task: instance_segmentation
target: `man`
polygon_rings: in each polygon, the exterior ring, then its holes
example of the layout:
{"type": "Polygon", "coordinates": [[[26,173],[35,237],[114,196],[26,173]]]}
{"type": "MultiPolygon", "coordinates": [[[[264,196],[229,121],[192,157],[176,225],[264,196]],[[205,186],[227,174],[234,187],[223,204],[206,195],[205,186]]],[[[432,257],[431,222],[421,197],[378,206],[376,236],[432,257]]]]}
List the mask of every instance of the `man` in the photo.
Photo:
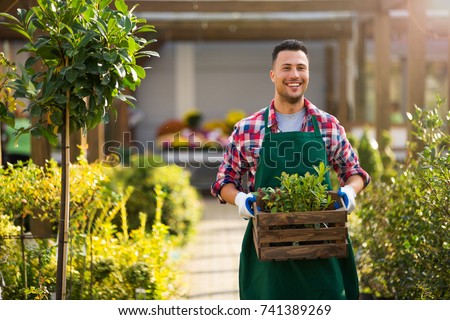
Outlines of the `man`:
{"type": "MultiPolygon", "coordinates": [[[[336,118],[320,110],[304,97],[309,81],[309,61],[306,48],[302,42],[295,40],[285,40],[275,47],[272,54],[272,67],[270,77],[275,87],[275,95],[269,107],[262,109],[237,123],[225,151],[224,158],[217,175],[217,180],[212,184],[211,191],[222,203],[236,204],[240,216],[250,220],[244,235],[240,260],[239,277],[240,299],[357,299],[359,295],[356,268],[350,241],[348,257],[343,259],[334,258],[309,260],[262,262],[258,260],[253,243],[251,218],[253,214],[252,205],[256,198],[250,193],[246,193],[242,180],[247,173],[249,192],[255,191],[258,187],[277,186],[280,182],[275,178],[280,176],[282,172],[303,174],[314,171],[313,166],[318,166],[322,162],[333,167],[337,173],[341,186],[339,193],[343,198],[349,212],[355,208],[355,196],[370,182],[370,177],[359,165],[358,159],[346,137],[344,128],[340,125],[336,118]]],[[[327,176],[327,185],[332,185],[327,176]]]]}

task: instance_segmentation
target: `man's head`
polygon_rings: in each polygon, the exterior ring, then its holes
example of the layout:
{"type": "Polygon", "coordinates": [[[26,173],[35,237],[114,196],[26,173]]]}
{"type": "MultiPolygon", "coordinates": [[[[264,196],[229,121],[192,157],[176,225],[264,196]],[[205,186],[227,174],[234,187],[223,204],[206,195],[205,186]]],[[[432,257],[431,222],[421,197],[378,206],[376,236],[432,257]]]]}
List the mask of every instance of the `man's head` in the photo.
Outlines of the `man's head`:
{"type": "Polygon", "coordinates": [[[293,39],[289,39],[283,41],[277,45],[275,47],[272,53],[272,66],[278,56],[279,52],[284,51],[297,51],[299,50],[304,52],[307,57],[308,53],[308,52],[306,47],[303,42],[293,39]]]}
{"type": "Polygon", "coordinates": [[[305,45],[301,41],[295,40],[285,40],[276,46],[273,51],[272,57],[273,61],[270,73],[271,80],[275,85],[275,100],[278,108],[282,108],[282,105],[289,105],[290,111],[295,111],[303,107],[304,95],[307,89],[309,82],[309,62],[305,45]]]}

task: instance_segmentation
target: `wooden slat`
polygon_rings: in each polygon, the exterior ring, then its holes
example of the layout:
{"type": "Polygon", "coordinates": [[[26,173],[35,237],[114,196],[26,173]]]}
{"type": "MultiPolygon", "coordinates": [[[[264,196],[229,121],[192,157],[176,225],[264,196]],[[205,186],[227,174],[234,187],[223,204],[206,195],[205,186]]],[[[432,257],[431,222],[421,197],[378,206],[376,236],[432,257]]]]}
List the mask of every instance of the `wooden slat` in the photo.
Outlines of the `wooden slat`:
{"type": "Polygon", "coordinates": [[[221,21],[209,21],[206,23],[202,21],[164,21],[148,21],[155,26],[157,32],[154,36],[160,40],[254,40],[265,40],[291,38],[297,38],[305,40],[312,39],[327,39],[340,36],[351,37],[351,23],[349,20],[329,21],[319,21],[299,22],[282,20],[260,21],[233,20],[221,21]]]}
{"type": "Polygon", "coordinates": [[[335,257],[347,257],[347,244],[318,244],[320,245],[301,246],[279,247],[269,247],[261,248],[260,256],[260,260],[263,261],[278,260],[276,261],[293,260],[298,260],[298,257],[302,257],[302,259],[314,259],[324,257],[324,258],[335,257]]]}
{"type": "Polygon", "coordinates": [[[282,225],[290,225],[307,224],[324,223],[347,222],[347,211],[338,209],[340,210],[329,210],[323,211],[305,212],[283,213],[257,213],[256,217],[258,226],[265,225],[275,226],[282,225]]]}
{"type": "Polygon", "coordinates": [[[260,261],[279,260],[290,260],[313,259],[338,256],[342,257],[347,255],[347,244],[348,228],[346,227],[347,217],[347,212],[342,206],[342,199],[338,196],[336,192],[330,192],[331,199],[340,201],[341,208],[333,210],[318,211],[310,212],[284,213],[262,213],[257,211],[256,203],[254,209],[257,213],[252,221],[253,227],[253,239],[256,252],[260,261]],[[289,225],[296,225],[300,228],[273,229],[272,226],[289,225]],[[328,223],[328,228],[322,227],[318,229],[309,225],[317,223],[328,223]],[[295,242],[301,245],[291,245],[295,242]]]}
{"type": "Polygon", "coordinates": [[[376,1],[356,0],[304,0],[300,1],[296,0],[245,0],[241,1],[225,0],[176,0],[128,0],[127,3],[130,8],[136,4],[140,5],[136,11],[163,12],[186,12],[190,11],[201,12],[271,12],[320,11],[371,11],[375,10],[377,5],[376,1]]]}
{"type": "Polygon", "coordinates": [[[334,228],[326,228],[316,229],[312,228],[306,229],[289,229],[281,230],[259,231],[259,239],[259,244],[268,243],[295,242],[313,241],[334,240],[345,240],[347,236],[347,228],[343,227],[339,228],[332,227],[334,228]]]}

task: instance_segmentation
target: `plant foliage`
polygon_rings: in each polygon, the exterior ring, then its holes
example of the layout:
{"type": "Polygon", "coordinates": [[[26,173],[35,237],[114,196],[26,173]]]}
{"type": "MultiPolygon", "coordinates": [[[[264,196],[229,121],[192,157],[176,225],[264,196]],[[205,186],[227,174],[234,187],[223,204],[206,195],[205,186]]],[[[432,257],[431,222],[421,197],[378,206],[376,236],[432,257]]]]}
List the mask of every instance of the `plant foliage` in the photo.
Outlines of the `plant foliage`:
{"type": "MultiPolygon", "coordinates": [[[[143,213],[138,214],[139,222],[134,228],[129,227],[129,218],[126,208],[126,204],[132,194],[133,188],[117,188],[118,182],[114,180],[116,168],[109,168],[97,163],[89,164],[81,156],[79,162],[72,166],[70,197],[70,217],[67,290],[67,299],[135,299],[135,289],[140,288],[145,290],[147,299],[175,299],[183,294],[182,272],[179,268],[179,261],[173,259],[174,254],[180,249],[180,237],[170,235],[170,229],[161,221],[164,214],[163,209],[170,196],[170,191],[162,185],[155,184],[152,191],[154,199],[147,204],[146,212],[154,211],[151,227],[146,229],[148,216],[143,213]]],[[[39,167],[31,162],[26,166],[10,166],[0,169],[0,240],[0,271],[7,285],[3,288],[3,299],[48,299],[55,288],[56,250],[54,239],[35,239],[36,245],[24,247],[26,264],[22,256],[21,230],[18,226],[22,218],[29,216],[39,220],[49,221],[55,227],[57,223],[60,188],[59,180],[62,169],[52,160],[44,167],[39,167]],[[27,288],[24,284],[24,267],[27,275],[27,288]]],[[[200,210],[199,198],[192,197],[186,200],[192,215],[200,214],[193,209],[200,210]]],[[[179,203],[171,202],[175,213],[184,212],[185,208],[178,207],[179,203]]],[[[183,179],[177,170],[177,180],[183,179]]]]}
{"type": "Polygon", "coordinates": [[[303,176],[296,174],[288,174],[283,172],[281,177],[277,177],[281,183],[280,187],[272,188],[273,187],[259,188],[255,194],[260,201],[257,202],[262,204],[261,210],[274,213],[279,212],[299,212],[323,210],[327,208],[332,202],[331,197],[328,193],[328,185],[324,183],[326,173],[331,169],[322,163],[318,166],[313,166],[317,174],[312,174],[308,172],[303,176]]]}
{"type": "Polygon", "coordinates": [[[363,291],[379,296],[401,299],[450,299],[450,273],[449,269],[450,253],[450,158],[449,150],[450,138],[445,128],[449,125],[450,113],[443,117],[439,114],[442,101],[438,98],[436,108],[415,108],[415,114],[407,115],[414,129],[413,133],[423,146],[400,170],[399,174],[388,182],[375,181],[370,192],[363,193],[356,213],[357,221],[355,221],[353,243],[356,248],[360,276],[363,291]]]}
{"type": "Polygon", "coordinates": [[[132,104],[133,97],[125,94],[127,89],[134,90],[147,73],[137,62],[138,58],[158,56],[156,52],[143,50],[147,45],[155,41],[146,39],[143,35],[155,31],[154,27],[145,23],[145,19],[139,19],[133,13],[134,7],[130,11],[123,0],[114,0],[116,11],[109,7],[113,0],[37,0],[37,5],[28,10],[18,8],[17,17],[6,13],[0,13],[9,22],[0,22],[25,37],[28,43],[18,52],[25,52],[30,55],[24,66],[20,66],[20,70],[11,86],[14,90],[14,97],[30,99],[27,110],[33,120],[31,126],[21,131],[30,131],[33,136],[43,136],[53,145],[57,144],[57,134],[61,132],[65,119],[65,109],[70,110],[70,130],[74,131],[81,128],[85,130],[93,128],[101,121],[108,122],[109,110],[116,111],[112,106],[114,98],[132,104]]]}

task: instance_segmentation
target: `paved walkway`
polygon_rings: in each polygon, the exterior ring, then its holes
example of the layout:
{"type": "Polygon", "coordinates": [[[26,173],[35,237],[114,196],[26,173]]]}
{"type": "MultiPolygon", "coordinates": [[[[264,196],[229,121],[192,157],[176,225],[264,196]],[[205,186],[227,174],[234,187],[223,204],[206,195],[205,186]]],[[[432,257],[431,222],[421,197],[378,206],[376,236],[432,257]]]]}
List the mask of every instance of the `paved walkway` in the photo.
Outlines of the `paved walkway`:
{"type": "Polygon", "coordinates": [[[239,255],[241,246],[241,242],[247,222],[239,217],[235,206],[229,204],[225,205],[219,204],[215,199],[210,196],[204,196],[203,199],[205,211],[203,217],[198,226],[197,233],[187,248],[190,259],[187,263],[186,268],[188,286],[187,299],[194,300],[232,300],[239,299],[238,286],[238,277],[239,255]]]}

